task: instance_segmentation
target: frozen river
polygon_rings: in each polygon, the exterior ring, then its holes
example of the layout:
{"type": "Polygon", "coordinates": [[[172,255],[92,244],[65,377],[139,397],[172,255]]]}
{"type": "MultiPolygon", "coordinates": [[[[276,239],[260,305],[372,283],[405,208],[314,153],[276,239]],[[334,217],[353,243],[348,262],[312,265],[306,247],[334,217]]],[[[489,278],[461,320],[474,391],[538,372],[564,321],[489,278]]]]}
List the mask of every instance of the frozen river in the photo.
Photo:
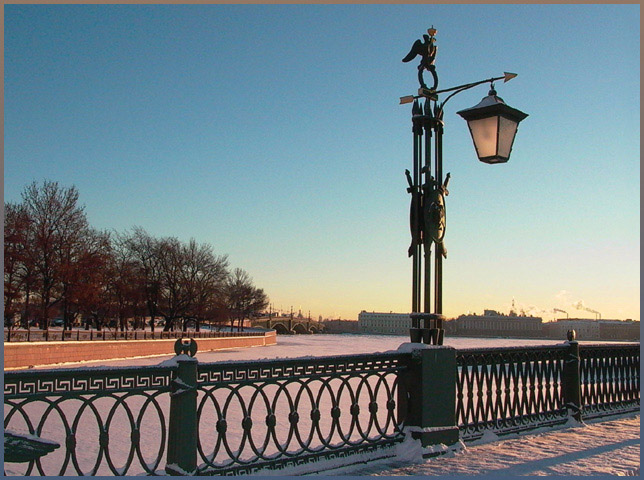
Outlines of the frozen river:
{"type": "MultiPolygon", "coordinates": [[[[239,348],[210,352],[198,352],[196,356],[199,361],[204,363],[213,362],[254,360],[282,358],[294,358],[308,356],[322,356],[384,352],[397,349],[400,345],[409,341],[409,336],[377,335],[328,334],[330,335],[277,335],[277,345],[261,347],[239,348]]],[[[532,345],[551,345],[563,342],[556,340],[532,339],[473,338],[447,337],[444,344],[458,349],[463,348],[494,347],[532,345]]],[[[155,365],[172,358],[174,354],[170,352],[167,356],[86,362],[81,365],[86,367],[97,366],[132,366],[155,365]]],[[[66,364],[58,367],[69,368],[80,364],[66,364]]]]}

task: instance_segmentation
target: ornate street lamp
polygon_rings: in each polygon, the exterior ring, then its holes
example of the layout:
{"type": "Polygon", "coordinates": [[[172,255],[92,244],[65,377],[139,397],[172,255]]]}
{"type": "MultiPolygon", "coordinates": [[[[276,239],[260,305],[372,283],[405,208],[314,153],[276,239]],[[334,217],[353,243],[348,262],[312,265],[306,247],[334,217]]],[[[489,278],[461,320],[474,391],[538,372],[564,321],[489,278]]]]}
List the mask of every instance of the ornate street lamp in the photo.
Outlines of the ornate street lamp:
{"type": "Polygon", "coordinates": [[[444,337],[442,307],[442,261],[447,255],[444,239],[446,222],[445,198],[448,194],[449,172],[443,179],[442,160],[443,115],[446,102],[458,93],[488,82],[492,85],[489,94],[477,106],[457,112],[467,121],[479,160],[491,164],[508,162],[519,123],[528,115],[509,106],[495,93],[494,82],[502,79],[504,83],[517,76],[507,72],[502,76],[479,81],[437,91],[438,79],[434,63],[437,50],[435,43],[436,28],[431,27],[423,39],[415,42],[403,62],[408,62],[420,55],[421,59],[418,69],[419,90],[417,95],[411,95],[399,98],[401,104],[412,103],[413,159],[413,176],[409,169],[405,172],[411,195],[410,219],[411,243],[408,253],[412,260],[412,327],[410,331],[411,341],[442,345],[444,337]],[[431,301],[432,244],[436,245],[434,264],[433,313],[431,301]],[[423,76],[425,69],[431,73],[433,81],[432,88],[426,85],[423,76]],[[452,92],[439,104],[438,94],[452,92]],[[432,170],[432,153],[434,157],[432,170]]]}

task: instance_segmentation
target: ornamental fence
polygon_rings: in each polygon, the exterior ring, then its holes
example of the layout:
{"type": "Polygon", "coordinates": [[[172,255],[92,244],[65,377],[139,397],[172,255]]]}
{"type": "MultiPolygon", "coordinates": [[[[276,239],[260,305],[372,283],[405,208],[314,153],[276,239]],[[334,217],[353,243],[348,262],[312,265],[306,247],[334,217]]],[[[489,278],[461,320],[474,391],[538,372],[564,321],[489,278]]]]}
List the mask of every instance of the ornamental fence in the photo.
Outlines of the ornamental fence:
{"type": "Polygon", "coordinates": [[[618,412],[638,411],[640,402],[640,344],[578,345],[575,341],[566,344],[544,347],[527,347],[472,349],[458,350],[456,354],[459,367],[457,386],[457,420],[464,440],[472,440],[480,437],[488,430],[503,434],[564,423],[568,420],[569,415],[588,419],[618,412]]]}
{"type": "Polygon", "coordinates": [[[628,345],[589,345],[580,349],[580,372],[581,400],[584,418],[600,417],[615,410],[639,410],[640,398],[640,347],[638,343],[628,345]]]}
{"type": "Polygon", "coordinates": [[[263,331],[185,331],[160,331],[156,332],[131,330],[126,331],[110,330],[106,329],[101,331],[79,329],[73,330],[66,330],[16,329],[4,330],[4,342],[31,342],[54,341],[89,341],[112,340],[145,340],[176,339],[188,337],[193,338],[217,338],[224,337],[257,336],[265,335],[263,331]]]}
{"type": "Polygon", "coordinates": [[[449,347],[430,347],[420,344],[386,353],[246,362],[200,363],[193,357],[197,343],[179,339],[175,348],[179,356],[159,367],[97,368],[4,372],[5,473],[9,475],[131,475],[146,474],[237,475],[277,470],[283,472],[316,473],[330,466],[396,456],[397,448],[408,434],[426,446],[475,440],[488,430],[500,435],[568,421],[639,410],[639,344],[617,345],[582,345],[572,342],[554,346],[455,350],[449,347]]]}
{"type": "Polygon", "coordinates": [[[568,414],[563,392],[563,378],[565,366],[565,359],[569,349],[568,344],[544,347],[528,347],[473,349],[464,349],[456,352],[458,368],[456,415],[464,440],[472,440],[480,437],[489,430],[499,433],[510,433],[526,429],[566,422],[568,414]]]}

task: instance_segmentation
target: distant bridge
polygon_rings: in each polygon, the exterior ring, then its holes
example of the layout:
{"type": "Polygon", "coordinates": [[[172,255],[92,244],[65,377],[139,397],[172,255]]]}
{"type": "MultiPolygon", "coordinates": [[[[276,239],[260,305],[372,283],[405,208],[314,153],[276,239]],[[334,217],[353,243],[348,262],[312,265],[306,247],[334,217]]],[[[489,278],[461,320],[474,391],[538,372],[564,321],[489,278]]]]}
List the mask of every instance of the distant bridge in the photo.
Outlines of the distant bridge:
{"type": "Polygon", "coordinates": [[[251,324],[254,327],[260,327],[270,329],[275,329],[278,334],[315,334],[324,332],[325,328],[324,324],[305,318],[295,318],[290,316],[286,317],[274,317],[261,317],[253,320],[251,324]]]}

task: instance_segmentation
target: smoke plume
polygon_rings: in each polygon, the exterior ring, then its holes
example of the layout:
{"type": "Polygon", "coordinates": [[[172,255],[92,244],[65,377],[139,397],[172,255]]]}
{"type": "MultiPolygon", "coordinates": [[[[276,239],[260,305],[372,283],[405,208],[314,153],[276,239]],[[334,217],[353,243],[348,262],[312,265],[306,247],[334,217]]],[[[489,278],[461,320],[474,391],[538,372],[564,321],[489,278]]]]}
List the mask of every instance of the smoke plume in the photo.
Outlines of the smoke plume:
{"type": "Polygon", "coordinates": [[[599,319],[601,319],[601,313],[588,307],[584,304],[583,300],[579,300],[573,304],[573,308],[574,307],[579,310],[583,310],[595,314],[599,316],[599,319]]]}

